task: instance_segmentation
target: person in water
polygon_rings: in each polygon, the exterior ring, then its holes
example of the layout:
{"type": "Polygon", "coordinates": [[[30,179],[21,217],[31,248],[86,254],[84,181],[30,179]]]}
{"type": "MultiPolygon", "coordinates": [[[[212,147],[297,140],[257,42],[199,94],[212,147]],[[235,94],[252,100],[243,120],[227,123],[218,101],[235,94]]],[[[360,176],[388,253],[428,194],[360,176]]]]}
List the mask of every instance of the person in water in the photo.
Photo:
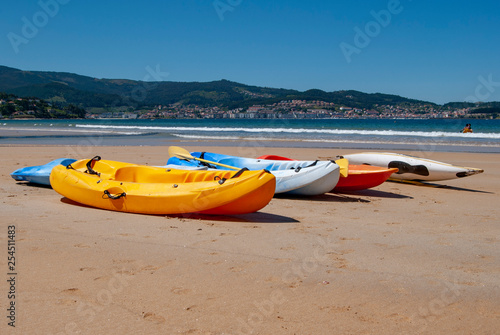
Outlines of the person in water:
{"type": "Polygon", "coordinates": [[[466,124],[466,125],[462,130],[461,132],[464,133],[471,133],[473,132],[471,126],[471,124],[466,124]]]}

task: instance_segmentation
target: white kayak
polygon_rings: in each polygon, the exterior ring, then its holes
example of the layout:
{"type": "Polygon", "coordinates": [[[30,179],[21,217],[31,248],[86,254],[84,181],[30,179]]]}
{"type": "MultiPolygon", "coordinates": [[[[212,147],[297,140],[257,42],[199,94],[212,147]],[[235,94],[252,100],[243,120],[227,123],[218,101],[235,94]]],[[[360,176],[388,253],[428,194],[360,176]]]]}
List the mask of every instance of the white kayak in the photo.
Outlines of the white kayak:
{"type": "Polygon", "coordinates": [[[335,187],[339,181],[340,173],[339,167],[335,162],[327,161],[321,161],[315,165],[300,169],[295,168],[278,170],[272,170],[271,173],[275,175],[277,182],[276,193],[281,193],[310,196],[323,194],[329,192],[333,189],[332,186],[335,187]],[[279,190],[278,187],[278,180],[279,182],[279,190]]]}
{"type": "Polygon", "coordinates": [[[457,166],[442,162],[406,155],[394,153],[387,153],[367,152],[362,153],[343,155],[343,157],[349,160],[350,164],[365,164],[390,168],[398,168],[399,171],[391,175],[391,180],[408,180],[437,181],[461,178],[485,172],[483,169],[457,166]]]}
{"type": "MultiPolygon", "coordinates": [[[[196,158],[200,158],[207,161],[218,163],[239,168],[247,168],[251,170],[265,169],[271,172],[276,178],[276,185],[275,194],[281,193],[310,196],[323,194],[331,191],[337,184],[340,176],[341,170],[340,166],[335,162],[331,161],[293,161],[271,160],[265,160],[232,156],[214,153],[202,152],[192,152],[189,154],[196,158]]],[[[195,160],[182,159],[175,157],[171,157],[167,163],[170,164],[194,166],[205,166],[206,163],[195,160]]],[[[228,169],[228,167],[223,167],[209,164],[209,168],[216,169],[228,169]]],[[[347,165],[345,160],[337,161],[342,164],[347,165]]]]}

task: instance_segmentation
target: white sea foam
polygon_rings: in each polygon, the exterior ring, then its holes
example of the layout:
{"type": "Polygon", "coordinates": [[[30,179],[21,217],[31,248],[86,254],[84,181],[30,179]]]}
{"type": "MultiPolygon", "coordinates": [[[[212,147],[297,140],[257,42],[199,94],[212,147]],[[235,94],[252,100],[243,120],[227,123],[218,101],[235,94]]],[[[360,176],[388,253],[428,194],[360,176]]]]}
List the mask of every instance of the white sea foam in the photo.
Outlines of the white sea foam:
{"type": "Polygon", "coordinates": [[[55,128],[30,128],[10,127],[5,128],[1,128],[4,130],[21,131],[25,131],[37,133],[46,132],[50,132],[57,133],[55,132],[68,133],[74,133],[85,134],[94,133],[102,134],[125,135],[143,135],[145,132],[131,131],[119,131],[97,130],[77,130],[73,129],[55,128]]]}
{"type": "Polygon", "coordinates": [[[305,134],[353,135],[391,136],[431,137],[448,137],[469,138],[500,139],[500,133],[466,133],[454,132],[432,131],[428,132],[422,131],[408,131],[386,130],[367,130],[345,129],[332,129],[288,128],[256,128],[234,127],[172,127],[150,126],[133,126],[111,125],[76,125],[76,127],[83,128],[112,129],[144,130],[149,131],[177,131],[216,132],[260,133],[305,134]]]}
{"type": "MultiPolygon", "coordinates": [[[[171,134],[174,136],[182,138],[191,139],[201,139],[220,140],[233,140],[248,139],[243,137],[233,136],[209,136],[197,135],[177,134],[171,134]]],[[[248,138],[253,140],[256,138],[248,138]]]]}
{"type": "MultiPolygon", "coordinates": [[[[231,140],[273,142],[299,142],[322,143],[351,144],[375,144],[392,145],[397,144],[402,145],[406,145],[410,144],[415,145],[427,145],[430,143],[422,142],[389,141],[371,140],[355,140],[337,139],[339,140],[331,139],[297,139],[291,140],[287,138],[271,138],[257,137],[219,136],[203,136],[195,135],[173,134],[175,136],[187,139],[210,140],[231,140]]],[[[432,145],[447,146],[458,146],[456,145],[467,147],[487,147],[496,148],[500,146],[497,144],[493,144],[483,143],[479,144],[475,142],[473,144],[465,142],[432,142],[432,145]]]]}

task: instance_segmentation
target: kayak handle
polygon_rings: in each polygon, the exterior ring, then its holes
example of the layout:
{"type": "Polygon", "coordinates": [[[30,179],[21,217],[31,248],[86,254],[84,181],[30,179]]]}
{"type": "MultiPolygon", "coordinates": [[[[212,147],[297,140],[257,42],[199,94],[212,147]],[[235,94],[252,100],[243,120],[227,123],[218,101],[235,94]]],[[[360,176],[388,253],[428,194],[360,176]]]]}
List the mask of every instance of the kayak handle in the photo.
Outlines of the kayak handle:
{"type": "Polygon", "coordinates": [[[94,170],[93,169],[94,162],[101,160],[101,158],[100,156],[96,156],[92,158],[92,159],[88,161],[86,165],[87,169],[88,170],[84,172],[89,174],[100,176],[100,173],[94,170]]]}
{"type": "Polygon", "coordinates": [[[108,199],[117,200],[121,198],[126,196],[126,192],[125,192],[120,193],[112,195],[108,190],[104,190],[104,193],[102,197],[104,199],[108,199]]]}

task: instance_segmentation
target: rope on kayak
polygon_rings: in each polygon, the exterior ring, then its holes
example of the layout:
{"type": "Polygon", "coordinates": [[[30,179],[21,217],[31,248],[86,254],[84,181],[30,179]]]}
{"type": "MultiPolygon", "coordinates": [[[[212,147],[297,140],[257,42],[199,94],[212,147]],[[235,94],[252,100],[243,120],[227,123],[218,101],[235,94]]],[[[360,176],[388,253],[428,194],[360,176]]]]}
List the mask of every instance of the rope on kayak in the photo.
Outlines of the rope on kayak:
{"type": "Polygon", "coordinates": [[[102,198],[105,199],[109,199],[116,200],[126,196],[126,194],[127,193],[123,192],[119,194],[113,195],[107,190],[105,190],[103,195],[102,198]]]}
{"type": "Polygon", "coordinates": [[[93,162],[96,162],[102,159],[101,158],[100,156],[95,156],[95,157],[88,161],[86,165],[87,169],[85,172],[86,173],[93,175],[101,176],[100,175],[100,173],[96,172],[98,171],[93,170],[92,166],[93,162]]]}

